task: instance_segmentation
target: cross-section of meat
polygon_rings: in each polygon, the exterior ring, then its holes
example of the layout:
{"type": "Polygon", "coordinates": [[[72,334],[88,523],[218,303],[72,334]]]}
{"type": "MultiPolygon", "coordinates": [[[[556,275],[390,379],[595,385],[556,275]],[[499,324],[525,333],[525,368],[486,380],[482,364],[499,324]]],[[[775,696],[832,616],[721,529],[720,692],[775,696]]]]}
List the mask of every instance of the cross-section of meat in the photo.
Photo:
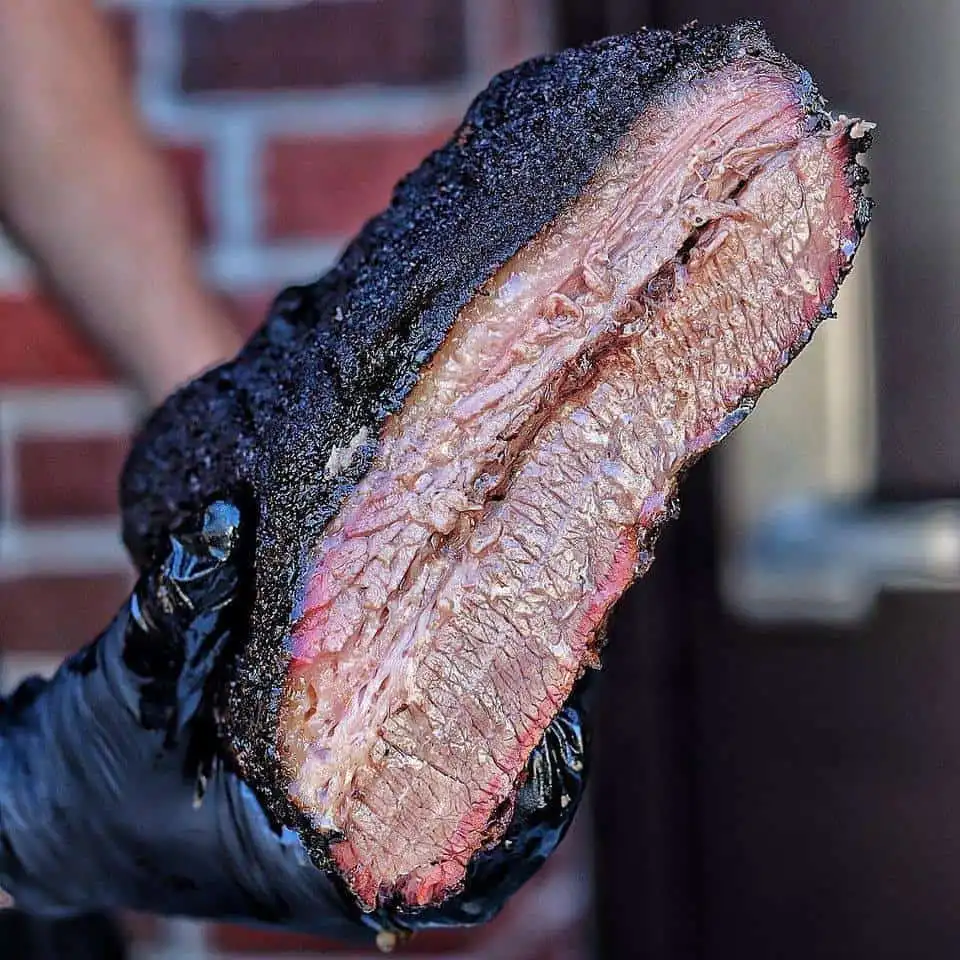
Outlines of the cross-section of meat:
{"type": "Polygon", "coordinates": [[[532,752],[586,670],[598,665],[604,621],[617,598],[650,563],[656,532],[673,511],[681,473],[741,421],[827,314],[869,216],[858,162],[871,124],[828,115],[807,74],[773,51],[755,23],[728,28],[643,33],[533,62],[499,78],[473,107],[452,142],[400,186],[391,209],[370,224],[328,278],[278,300],[271,320],[234,363],[187,388],[155,416],[132,459],[125,481],[128,543],[143,556],[175,517],[224,487],[253,498],[259,515],[251,637],[231,685],[231,733],[238,760],[271,809],[312,836],[363,910],[433,908],[461,890],[473,858],[501,840],[532,752]]]}

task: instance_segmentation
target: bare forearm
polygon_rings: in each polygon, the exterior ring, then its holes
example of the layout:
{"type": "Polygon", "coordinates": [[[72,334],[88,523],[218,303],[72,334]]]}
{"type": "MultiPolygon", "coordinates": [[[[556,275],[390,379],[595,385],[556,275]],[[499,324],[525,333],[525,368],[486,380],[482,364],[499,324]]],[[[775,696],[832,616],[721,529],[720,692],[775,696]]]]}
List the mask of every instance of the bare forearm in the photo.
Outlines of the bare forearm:
{"type": "Polygon", "coordinates": [[[124,85],[112,40],[91,0],[0,0],[0,212],[80,321],[154,401],[194,373],[228,356],[238,345],[236,332],[197,281],[181,202],[142,131],[124,85]]]}

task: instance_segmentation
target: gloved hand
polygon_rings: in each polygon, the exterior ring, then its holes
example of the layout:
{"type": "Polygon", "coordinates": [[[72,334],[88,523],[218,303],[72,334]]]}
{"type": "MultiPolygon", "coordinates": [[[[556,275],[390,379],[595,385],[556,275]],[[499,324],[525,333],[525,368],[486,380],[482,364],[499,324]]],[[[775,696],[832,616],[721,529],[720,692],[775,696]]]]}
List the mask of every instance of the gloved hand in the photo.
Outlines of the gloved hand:
{"type": "Polygon", "coordinates": [[[245,615],[237,598],[245,551],[238,508],[218,500],[194,524],[173,534],[167,554],[142,576],[128,601],[99,639],[64,662],[52,680],[28,679],[0,708],[0,884],[22,909],[52,916],[115,908],[275,925],[345,939],[372,936],[372,930],[473,923],[489,919],[550,854],[566,830],[583,789],[585,751],[578,694],[558,716],[530,760],[514,818],[501,845],[475,858],[463,893],[442,906],[413,917],[361,914],[335,879],[315,866],[295,832],[270,822],[253,793],[232,770],[218,733],[216,694],[230,646],[243,641],[245,615]]]}

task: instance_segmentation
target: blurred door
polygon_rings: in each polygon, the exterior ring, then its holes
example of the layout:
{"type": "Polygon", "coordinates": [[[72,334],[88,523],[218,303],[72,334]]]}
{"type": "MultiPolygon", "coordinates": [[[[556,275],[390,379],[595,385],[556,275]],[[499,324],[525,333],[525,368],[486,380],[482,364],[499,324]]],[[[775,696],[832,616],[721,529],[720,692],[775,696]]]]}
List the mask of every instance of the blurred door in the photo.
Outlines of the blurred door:
{"type": "MultiPolygon", "coordinates": [[[[653,575],[632,594],[616,619],[597,786],[599,921],[606,957],[808,960],[812,958],[954,958],[960,947],[960,595],[919,591],[887,593],[866,618],[844,627],[748,622],[732,615],[719,598],[716,527],[723,509],[707,466],[696,473],[683,492],[684,515],[667,536],[653,575]]],[[[957,494],[960,484],[960,286],[956,279],[960,239],[960,58],[960,2],[927,0],[908,5],[892,0],[651,0],[565,1],[570,42],[612,30],[760,17],[780,48],[810,69],[836,109],[878,121],[881,132],[870,160],[878,208],[872,232],[875,272],[879,443],[876,502],[921,501],[957,494]]]]}

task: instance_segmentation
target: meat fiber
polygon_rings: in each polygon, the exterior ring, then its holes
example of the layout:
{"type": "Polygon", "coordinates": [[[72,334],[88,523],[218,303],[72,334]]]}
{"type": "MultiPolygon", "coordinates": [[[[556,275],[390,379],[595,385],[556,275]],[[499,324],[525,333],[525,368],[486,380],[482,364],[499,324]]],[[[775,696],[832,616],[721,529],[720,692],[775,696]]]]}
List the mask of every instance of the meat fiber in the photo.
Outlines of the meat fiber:
{"type": "Polygon", "coordinates": [[[473,106],[452,141],[399,186],[390,209],[368,225],[326,278],[280,296],[267,324],[234,362],[186,387],[152,417],[124,476],[125,536],[136,558],[149,558],[164,530],[214,494],[232,493],[250,503],[258,519],[250,637],[238,658],[227,711],[230,740],[241,768],[273,813],[311,836],[319,861],[336,870],[362,909],[413,912],[440,904],[461,890],[475,856],[503,838],[532,752],[586,670],[598,664],[603,625],[613,603],[651,561],[655,534],[675,510],[676,485],[684,470],[739,423],[827,314],[869,217],[858,162],[871,124],[829,116],[808,75],[774,51],[756,23],[640,34],[533,61],[497,78],[473,106]]]}

